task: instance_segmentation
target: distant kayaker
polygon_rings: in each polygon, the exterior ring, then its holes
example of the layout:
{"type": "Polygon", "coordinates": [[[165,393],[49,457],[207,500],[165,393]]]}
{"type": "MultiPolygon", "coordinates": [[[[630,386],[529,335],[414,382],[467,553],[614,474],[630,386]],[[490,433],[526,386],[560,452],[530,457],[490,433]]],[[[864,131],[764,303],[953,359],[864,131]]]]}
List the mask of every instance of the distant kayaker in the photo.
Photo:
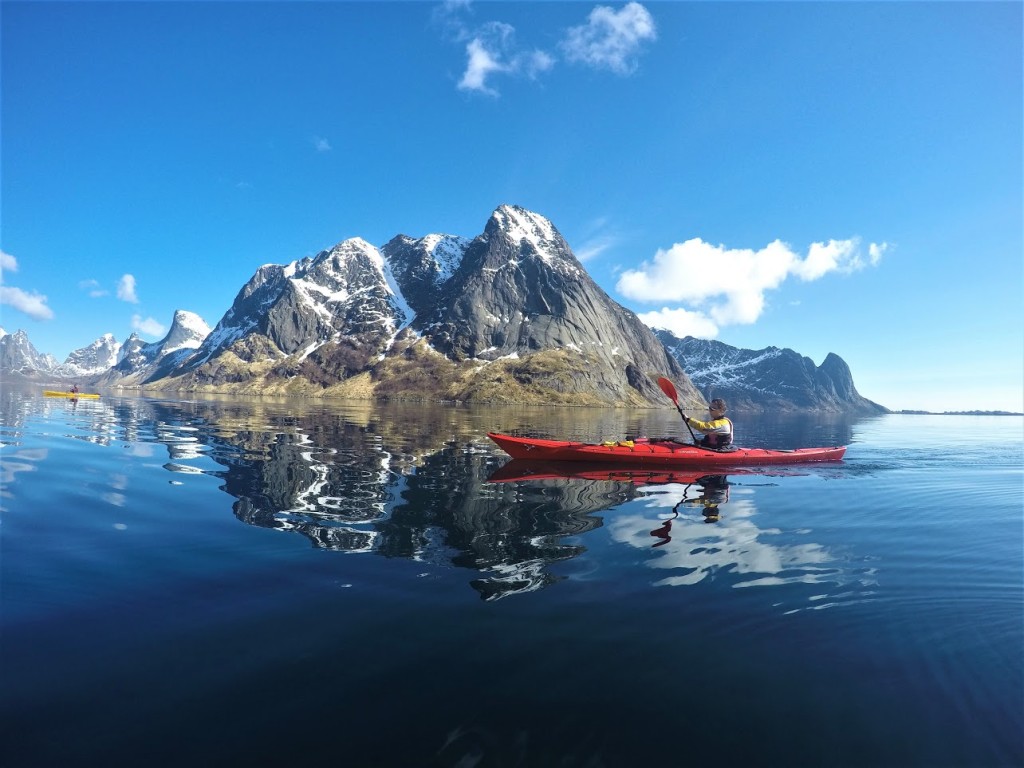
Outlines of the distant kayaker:
{"type": "Polygon", "coordinates": [[[734,431],[732,421],[724,416],[728,406],[722,398],[714,398],[709,405],[710,419],[706,421],[701,421],[684,416],[685,423],[692,428],[704,434],[704,438],[697,443],[700,445],[712,448],[723,448],[732,444],[734,431]]]}
{"type": "Polygon", "coordinates": [[[78,384],[74,384],[71,389],[70,392],[73,394],[77,394],[79,393],[79,389],[77,385],[78,384]]]}

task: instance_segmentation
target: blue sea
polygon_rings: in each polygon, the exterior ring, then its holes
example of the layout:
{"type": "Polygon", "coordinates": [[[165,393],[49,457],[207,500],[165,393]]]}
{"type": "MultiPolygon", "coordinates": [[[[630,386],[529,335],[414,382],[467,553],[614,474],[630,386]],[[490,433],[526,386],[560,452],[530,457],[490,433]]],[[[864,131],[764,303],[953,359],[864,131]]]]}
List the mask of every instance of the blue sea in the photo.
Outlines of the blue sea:
{"type": "Polygon", "coordinates": [[[869,418],[735,416],[738,442],[756,448],[848,444],[843,462],[732,473],[601,477],[583,466],[570,477],[515,475],[487,431],[590,440],[687,434],[674,408],[639,410],[376,404],[290,400],[117,396],[74,402],[8,386],[0,394],[0,605],[2,609],[0,761],[5,768],[96,766],[1024,766],[1024,421],[1021,417],[892,415],[869,418]]]}

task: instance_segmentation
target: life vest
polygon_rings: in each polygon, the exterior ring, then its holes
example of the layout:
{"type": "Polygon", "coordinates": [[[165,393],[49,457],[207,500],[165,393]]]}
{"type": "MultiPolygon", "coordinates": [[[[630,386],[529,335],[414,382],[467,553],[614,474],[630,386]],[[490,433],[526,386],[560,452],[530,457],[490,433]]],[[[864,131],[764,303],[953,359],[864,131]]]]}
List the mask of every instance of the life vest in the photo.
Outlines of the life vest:
{"type": "Polygon", "coordinates": [[[703,445],[713,448],[722,448],[731,445],[733,440],[733,434],[734,428],[731,420],[725,417],[720,417],[729,424],[729,430],[728,434],[713,432],[707,433],[701,441],[703,445]]]}

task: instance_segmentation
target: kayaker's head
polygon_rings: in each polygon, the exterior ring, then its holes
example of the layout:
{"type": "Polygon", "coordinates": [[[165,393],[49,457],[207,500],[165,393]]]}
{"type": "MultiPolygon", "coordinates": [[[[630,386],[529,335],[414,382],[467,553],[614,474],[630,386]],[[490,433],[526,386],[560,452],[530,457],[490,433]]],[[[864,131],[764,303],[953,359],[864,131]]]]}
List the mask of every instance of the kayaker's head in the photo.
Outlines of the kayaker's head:
{"type": "Polygon", "coordinates": [[[727,406],[724,400],[720,398],[711,399],[709,406],[709,410],[713,416],[720,417],[724,415],[727,409],[727,406]]]}

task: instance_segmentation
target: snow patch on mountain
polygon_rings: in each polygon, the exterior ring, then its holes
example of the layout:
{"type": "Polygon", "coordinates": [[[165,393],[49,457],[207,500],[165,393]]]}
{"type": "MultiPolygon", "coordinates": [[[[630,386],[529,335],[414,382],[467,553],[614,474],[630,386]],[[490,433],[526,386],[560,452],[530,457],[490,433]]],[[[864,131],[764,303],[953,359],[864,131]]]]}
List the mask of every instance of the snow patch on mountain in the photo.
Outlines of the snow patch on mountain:
{"type": "Polygon", "coordinates": [[[385,283],[393,298],[395,306],[403,319],[400,323],[396,324],[392,322],[394,334],[387,345],[389,349],[393,342],[394,336],[411,323],[415,317],[415,313],[409,305],[396,279],[390,264],[386,264],[382,270],[382,275],[385,279],[385,283]]]}
{"type": "Polygon", "coordinates": [[[432,257],[437,265],[437,279],[439,283],[447,281],[459,267],[465,254],[466,249],[471,241],[466,238],[453,235],[431,234],[421,239],[423,246],[432,257]]]}
{"type": "MultiPolygon", "coordinates": [[[[547,218],[517,206],[503,205],[497,208],[490,219],[487,230],[499,232],[501,237],[518,247],[518,252],[524,256],[533,256],[539,259],[549,267],[565,274],[576,275],[585,274],[573,255],[567,243],[551,222],[547,218]]],[[[510,268],[521,269],[521,261],[512,256],[505,265],[497,265],[503,269],[510,268]]]]}

